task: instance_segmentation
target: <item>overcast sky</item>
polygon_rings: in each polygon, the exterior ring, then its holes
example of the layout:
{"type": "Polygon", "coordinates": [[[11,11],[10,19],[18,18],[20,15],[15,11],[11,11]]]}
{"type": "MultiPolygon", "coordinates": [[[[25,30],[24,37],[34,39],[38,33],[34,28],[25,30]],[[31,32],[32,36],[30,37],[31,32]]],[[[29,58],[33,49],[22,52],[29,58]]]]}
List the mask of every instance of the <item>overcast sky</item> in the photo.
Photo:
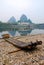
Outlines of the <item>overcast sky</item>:
{"type": "Polygon", "coordinates": [[[4,22],[7,22],[8,21],[10,17],[14,16],[16,19],[16,20],[20,20],[19,19],[22,14],[25,14],[28,18],[29,19],[30,18],[31,19],[33,23],[44,23],[44,0],[0,0],[0,20],[4,22]]]}

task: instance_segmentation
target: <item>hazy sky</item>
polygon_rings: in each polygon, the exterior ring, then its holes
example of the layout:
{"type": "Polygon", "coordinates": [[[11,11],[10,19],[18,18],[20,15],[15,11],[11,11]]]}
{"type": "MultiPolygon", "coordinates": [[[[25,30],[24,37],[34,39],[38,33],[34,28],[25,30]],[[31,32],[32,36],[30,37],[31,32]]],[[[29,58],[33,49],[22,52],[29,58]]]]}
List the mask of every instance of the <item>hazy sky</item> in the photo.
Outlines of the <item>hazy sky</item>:
{"type": "Polygon", "coordinates": [[[22,14],[25,14],[28,18],[29,19],[30,18],[31,19],[33,23],[44,23],[44,0],[0,0],[0,20],[4,22],[7,22],[8,21],[10,17],[14,16],[16,19],[16,20],[20,20],[19,19],[22,14]]]}

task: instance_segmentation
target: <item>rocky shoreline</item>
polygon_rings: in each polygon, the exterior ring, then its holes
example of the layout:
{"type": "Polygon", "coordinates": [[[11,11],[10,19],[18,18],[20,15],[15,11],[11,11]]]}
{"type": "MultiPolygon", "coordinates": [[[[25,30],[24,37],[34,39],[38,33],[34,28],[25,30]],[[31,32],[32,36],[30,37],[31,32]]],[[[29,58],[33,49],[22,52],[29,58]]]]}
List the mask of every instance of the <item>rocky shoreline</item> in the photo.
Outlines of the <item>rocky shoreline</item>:
{"type": "Polygon", "coordinates": [[[17,39],[24,42],[28,42],[33,41],[33,42],[37,40],[41,40],[42,41],[42,45],[36,47],[38,48],[31,50],[22,50],[16,47],[11,44],[10,44],[3,39],[0,39],[0,65],[44,65],[44,35],[43,34],[39,34],[37,35],[32,35],[24,36],[14,37],[14,39],[17,39]],[[10,54],[10,52],[11,52],[11,53],[10,54]]]}

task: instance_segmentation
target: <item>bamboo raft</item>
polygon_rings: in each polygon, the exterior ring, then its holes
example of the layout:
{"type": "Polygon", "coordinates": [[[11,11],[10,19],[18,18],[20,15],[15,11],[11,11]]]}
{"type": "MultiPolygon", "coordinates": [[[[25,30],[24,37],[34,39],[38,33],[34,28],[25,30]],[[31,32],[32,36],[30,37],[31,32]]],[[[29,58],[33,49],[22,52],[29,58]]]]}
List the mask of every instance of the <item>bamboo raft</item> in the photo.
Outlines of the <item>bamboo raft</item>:
{"type": "Polygon", "coordinates": [[[30,42],[26,43],[18,40],[11,38],[7,38],[9,39],[5,39],[6,41],[17,47],[22,48],[34,48],[38,45],[41,45],[42,43],[42,41],[30,42]]]}
{"type": "Polygon", "coordinates": [[[33,41],[26,43],[13,38],[10,38],[9,34],[4,34],[3,37],[5,40],[6,41],[17,47],[22,48],[31,48],[29,49],[34,48],[38,45],[41,45],[42,43],[42,41],[38,41],[38,40],[35,42],[31,42],[33,41]]]}

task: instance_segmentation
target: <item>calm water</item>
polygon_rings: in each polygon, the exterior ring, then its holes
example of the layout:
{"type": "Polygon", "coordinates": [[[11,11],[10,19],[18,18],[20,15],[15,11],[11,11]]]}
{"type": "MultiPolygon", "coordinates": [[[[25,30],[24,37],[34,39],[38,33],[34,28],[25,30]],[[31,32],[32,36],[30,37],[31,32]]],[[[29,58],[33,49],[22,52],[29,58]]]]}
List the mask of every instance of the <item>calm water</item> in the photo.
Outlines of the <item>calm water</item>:
{"type": "Polygon", "coordinates": [[[11,35],[12,36],[18,36],[29,35],[40,34],[44,34],[44,30],[40,29],[34,29],[34,30],[22,31],[14,31],[16,30],[12,31],[4,31],[0,32],[0,38],[2,38],[2,34],[6,34],[7,33],[11,35]]]}

